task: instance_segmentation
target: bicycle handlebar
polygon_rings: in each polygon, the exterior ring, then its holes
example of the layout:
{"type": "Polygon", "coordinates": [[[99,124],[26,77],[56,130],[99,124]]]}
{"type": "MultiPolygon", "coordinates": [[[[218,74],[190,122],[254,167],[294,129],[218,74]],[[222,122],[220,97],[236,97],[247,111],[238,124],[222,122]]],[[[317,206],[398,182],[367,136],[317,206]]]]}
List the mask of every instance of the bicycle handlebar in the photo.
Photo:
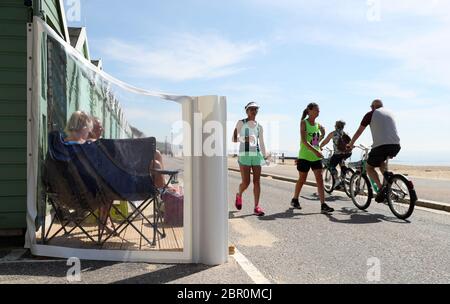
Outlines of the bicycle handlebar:
{"type": "Polygon", "coordinates": [[[364,151],[369,151],[371,148],[365,146],[361,144],[357,146],[355,146],[355,147],[360,149],[364,151]]]}

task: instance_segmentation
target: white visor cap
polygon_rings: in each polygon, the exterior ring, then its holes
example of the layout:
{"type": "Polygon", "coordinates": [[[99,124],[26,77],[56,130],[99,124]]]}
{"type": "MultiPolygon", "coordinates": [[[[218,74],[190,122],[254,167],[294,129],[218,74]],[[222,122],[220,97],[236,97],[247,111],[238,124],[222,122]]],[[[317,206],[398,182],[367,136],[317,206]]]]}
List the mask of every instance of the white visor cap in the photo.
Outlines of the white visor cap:
{"type": "Polygon", "coordinates": [[[252,102],[248,104],[245,108],[245,110],[248,110],[250,108],[258,108],[259,110],[260,106],[255,102],[252,102]]]}

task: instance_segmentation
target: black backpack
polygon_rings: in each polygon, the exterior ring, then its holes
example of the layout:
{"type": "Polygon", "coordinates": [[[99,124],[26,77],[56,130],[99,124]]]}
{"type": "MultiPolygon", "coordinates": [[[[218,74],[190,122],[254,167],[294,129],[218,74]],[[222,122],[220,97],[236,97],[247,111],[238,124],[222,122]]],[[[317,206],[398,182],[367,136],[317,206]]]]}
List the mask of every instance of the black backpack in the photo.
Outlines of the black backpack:
{"type": "Polygon", "coordinates": [[[350,137],[347,133],[343,132],[342,136],[339,138],[338,142],[337,147],[340,152],[344,152],[348,150],[347,147],[347,145],[351,142],[351,138],[350,137]]]}

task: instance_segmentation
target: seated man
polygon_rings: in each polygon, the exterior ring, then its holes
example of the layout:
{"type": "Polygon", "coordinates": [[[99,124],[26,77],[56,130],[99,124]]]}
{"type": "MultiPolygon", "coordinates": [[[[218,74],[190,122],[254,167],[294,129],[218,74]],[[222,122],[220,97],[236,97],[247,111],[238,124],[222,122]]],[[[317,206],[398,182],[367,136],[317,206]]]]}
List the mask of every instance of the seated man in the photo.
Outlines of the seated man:
{"type": "Polygon", "coordinates": [[[102,123],[99,118],[95,117],[92,117],[91,119],[93,123],[93,128],[91,132],[89,134],[89,141],[94,142],[95,142],[100,139],[103,138],[103,134],[104,130],[102,123]]]}
{"type": "MultiPolygon", "coordinates": [[[[96,117],[92,117],[91,120],[93,124],[92,130],[90,132],[88,141],[95,142],[103,138],[104,129],[102,123],[100,119],[96,117]]],[[[156,150],[154,160],[151,165],[151,169],[164,170],[164,166],[162,154],[159,150],[156,150]]],[[[166,182],[163,175],[159,174],[151,174],[154,180],[156,187],[160,188],[164,188],[166,182]]],[[[169,184],[169,189],[173,189],[172,188],[169,184]]]]}

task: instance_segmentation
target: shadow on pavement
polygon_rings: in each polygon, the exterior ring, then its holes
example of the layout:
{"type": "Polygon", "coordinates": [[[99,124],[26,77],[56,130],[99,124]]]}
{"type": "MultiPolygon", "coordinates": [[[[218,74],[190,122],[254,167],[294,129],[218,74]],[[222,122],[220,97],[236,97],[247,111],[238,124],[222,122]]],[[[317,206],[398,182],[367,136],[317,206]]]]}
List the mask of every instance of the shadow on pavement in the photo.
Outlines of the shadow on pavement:
{"type": "MultiPolygon", "coordinates": [[[[346,196],[333,195],[325,198],[325,199],[327,202],[344,201],[352,201],[346,196]]],[[[301,196],[301,198],[302,198],[309,201],[319,201],[320,199],[319,197],[316,193],[312,195],[312,197],[301,196]]]]}
{"type": "MultiPolygon", "coordinates": [[[[354,208],[349,208],[345,207],[339,210],[336,210],[334,214],[325,214],[331,222],[345,224],[373,224],[377,223],[388,222],[400,224],[410,224],[411,222],[398,219],[395,217],[391,217],[380,214],[374,214],[354,208]],[[346,215],[350,217],[343,219],[339,219],[334,216],[337,215],[346,215]]],[[[264,216],[258,218],[258,220],[263,221],[272,221],[286,219],[300,218],[305,216],[322,215],[322,212],[312,213],[302,213],[302,210],[298,210],[290,208],[284,212],[273,214],[267,214],[264,216]]],[[[229,219],[242,219],[250,217],[254,217],[254,214],[250,215],[236,216],[237,211],[233,211],[229,213],[229,219]]]]}
{"type": "Polygon", "coordinates": [[[168,268],[163,269],[130,278],[112,283],[113,284],[162,284],[169,283],[188,276],[208,270],[214,267],[203,265],[186,264],[188,265],[174,265],[168,268]]]}
{"type": "MultiPolygon", "coordinates": [[[[67,261],[65,260],[57,260],[49,262],[39,262],[39,259],[36,259],[36,262],[31,261],[24,263],[17,261],[9,263],[0,263],[0,274],[3,276],[13,276],[36,277],[45,277],[62,278],[66,278],[69,267],[66,265],[67,261]]],[[[83,273],[96,271],[103,268],[112,266],[118,263],[113,262],[102,262],[86,261],[82,261],[81,266],[81,272],[83,273]]]]}
{"type": "MultiPolygon", "coordinates": [[[[16,277],[23,277],[28,279],[32,282],[36,282],[36,278],[55,278],[59,280],[55,284],[66,283],[67,272],[70,267],[66,265],[66,261],[62,261],[45,263],[34,262],[21,263],[20,262],[0,264],[0,274],[5,280],[7,276],[16,277]]],[[[158,265],[159,269],[133,277],[109,283],[112,284],[162,284],[169,283],[188,276],[205,271],[211,268],[210,266],[185,264],[181,265],[158,265]]],[[[88,276],[95,277],[104,275],[101,269],[123,264],[122,263],[112,262],[82,261],[81,266],[81,272],[86,279],[88,276]],[[95,274],[96,271],[101,271],[97,274],[95,274]]]]}
{"type": "MultiPolygon", "coordinates": [[[[319,215],[322,213],[298,213],[294,212],[296,210],[292,208],[290,208],[285,212],[274,214],[268,215],[261,217],[258,218],[259,220],[264,221],[273,221],[279,219],[289,219],[299,217],[315,215],[319,215]]],[[[298,210],[298,212],[301,212],[301,210],[298,210]]]]}
{"type": "Polygon", "coordinates": [[[348,208],[346,207],[336,211],[342,215],[346,215],[351,216],[347,219],[338,219],[332,214],[328,214],[327,216],[331,222],[337,223],[348,224],[371,224],[385,222],[390,222],[400,224],[410,224],[411,222],[398,219],[395,217],[391,217],[380,214],[374,214],[354,208],[348,208]]]}

